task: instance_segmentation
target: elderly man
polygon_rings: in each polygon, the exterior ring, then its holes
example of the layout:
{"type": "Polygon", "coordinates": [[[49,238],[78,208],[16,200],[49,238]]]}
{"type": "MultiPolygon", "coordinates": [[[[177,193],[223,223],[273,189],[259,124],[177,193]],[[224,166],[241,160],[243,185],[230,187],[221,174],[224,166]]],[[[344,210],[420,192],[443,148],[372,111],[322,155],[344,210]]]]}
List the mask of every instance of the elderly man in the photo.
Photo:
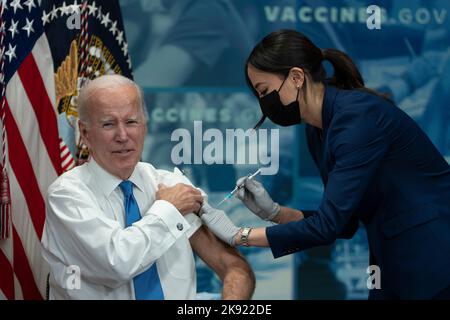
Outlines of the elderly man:
{"type": "Polygon", "coordinates": [[[79,126],[81,135],[91,154],[90,161],[60,176],[49,188],[47,200],[47,213],[44,234],[42,240],[44,258],[50,263],[50,299],[192,299],[196,297],[196,274],[192,249],[216,272],[223,282],[222,299],[247,299],[251,297],[254,287],[254,276],[249,266],[238,252],[215,237],[201,222],[195,212],[209,210],[202,220],[214,227],[214,223],[219,223],[223,234],[224,225],[229,227],[222,239],[233,243],[231,236],[240,230],[227,222],[224,214],[210,208],[203,199],[207,196],[193,186],[181,173],[158,170],[147,163],[139,162],[147,130],[144,104],[141,90],[133,81],[118,75],[110,75],[97,78],[86,85],[81,91],[79,99],[79,126]]]}

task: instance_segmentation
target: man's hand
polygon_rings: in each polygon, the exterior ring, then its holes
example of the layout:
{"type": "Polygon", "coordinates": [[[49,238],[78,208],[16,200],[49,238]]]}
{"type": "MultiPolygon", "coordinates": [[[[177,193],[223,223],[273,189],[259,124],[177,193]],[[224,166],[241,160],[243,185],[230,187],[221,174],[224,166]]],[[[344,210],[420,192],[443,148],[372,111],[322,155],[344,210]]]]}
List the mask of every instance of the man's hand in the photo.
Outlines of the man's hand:
{"type": "Polygon", "coordinates": [[[200,191],[191,186],[185,184],[179,183],[172,187],[168,187],[163,184],[158,185],[159,190],[156,193],[156,200],[164,200],[169,202],[177,208],[179,212],[183,215],[190,213],[197,213],[200,209],[203,202],[203,198],[200,191]]]}

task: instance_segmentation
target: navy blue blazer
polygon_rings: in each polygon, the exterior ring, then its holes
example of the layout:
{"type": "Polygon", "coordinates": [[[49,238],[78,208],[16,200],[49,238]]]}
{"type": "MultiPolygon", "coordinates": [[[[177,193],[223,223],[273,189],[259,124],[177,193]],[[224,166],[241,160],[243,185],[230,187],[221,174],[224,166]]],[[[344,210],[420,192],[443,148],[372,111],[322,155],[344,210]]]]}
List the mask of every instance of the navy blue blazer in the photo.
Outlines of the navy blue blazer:
{"type": "Polygon", "coordinates": [[[342,90],[327,84],[325,91],[322,114],[323,130],[307,125],[306,130],[310,152],[320,172],[325,187],[323,197],[317,213],[300,221],[268,227],[266,233],[274,258],[312,247],[331,244],[338,238],[351,238],[356,231],[360,221],[365,225],[370,249],[370,264],[379,265],[381,273],[381,290],[371,290],[369,297],[383,297],[414,298],[429,298],[450,285],[450,167],[420,127],[405,113],[390,102],[373,94],[357,90],[342,90]]]}

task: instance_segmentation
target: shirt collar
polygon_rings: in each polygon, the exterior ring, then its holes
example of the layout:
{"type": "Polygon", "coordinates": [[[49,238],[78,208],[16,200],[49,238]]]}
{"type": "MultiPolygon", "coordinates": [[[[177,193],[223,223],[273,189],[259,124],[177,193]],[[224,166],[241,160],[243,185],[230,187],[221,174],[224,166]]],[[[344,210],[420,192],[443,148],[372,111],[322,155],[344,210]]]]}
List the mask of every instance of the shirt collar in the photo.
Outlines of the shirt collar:
{"type": "Polygon", "coordinates": [[[144,186],[145,182],[142,177],[139,170],[139,162],[135,167],[132,174],[131,175],[128,180],[132,182],[133,184],[143,192],[144,192],[144,186]]]}
{"type": "Polygon", "coordinates": [[[322,109],[322,128],[324,132],[326,132],[330,125],[330,123],[332,119],[334,111],[334,104],[338,90],[337,88],[331,85],[327,84],[325,84],[325,90],[322,109]]]}
{"type": "MultiPolygon", "coordinates": [[[[87,164],[88,168],[102,191],[106,197],[109,197],[114,190],[118,187],[122,180],[108,172],[103,168],[91,157],[87,164]]],[[[142,191],[144,191],[144,182],[141,176],[138,171],[138,165],[136,165],[131,175],[128,180],[130,181],[137,187],[142,191]]]]}

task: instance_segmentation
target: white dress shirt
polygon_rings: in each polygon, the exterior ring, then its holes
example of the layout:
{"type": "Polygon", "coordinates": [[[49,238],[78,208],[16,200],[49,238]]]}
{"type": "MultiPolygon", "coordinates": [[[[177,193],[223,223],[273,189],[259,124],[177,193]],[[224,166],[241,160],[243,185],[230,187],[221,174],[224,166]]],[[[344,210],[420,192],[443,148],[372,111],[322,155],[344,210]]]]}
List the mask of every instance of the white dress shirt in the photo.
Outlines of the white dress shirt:
{"type": "Polygon", "coordinates": [[[183,215],[169,202],[155,199],[158,182],[170,186],[180,182],[191,183],[177,170],[173,173],[163,170],[158,170],[148,163],[138,163],[129,179],[134,185],[133,192],[139,207],[142,218],[127,228],[125,225],[124,197],[119,185],[123,181],[107,172],[92,159],[89,162],[73,169],[59,177],[49,188],[47,198],[47,212],[44,233],[42,238],[43,256],[50,265],[50,299],[135,299],[132,279],[156,262],[165,299],[194,299],[196,294],[196,274],[193,253],[188,239],[201,225],[200,219],[194,214],[183,215]],[[76,267],[80,272],[79,289],[76,280],[76,267]]]}

